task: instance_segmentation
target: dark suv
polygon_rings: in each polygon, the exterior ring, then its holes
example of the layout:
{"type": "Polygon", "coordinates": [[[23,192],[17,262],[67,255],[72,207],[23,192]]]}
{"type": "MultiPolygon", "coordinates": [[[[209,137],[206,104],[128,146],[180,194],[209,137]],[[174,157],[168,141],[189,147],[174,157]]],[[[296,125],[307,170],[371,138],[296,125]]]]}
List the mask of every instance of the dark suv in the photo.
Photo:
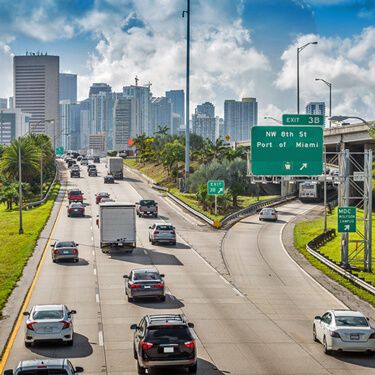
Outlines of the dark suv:
{"type": "Polygon", "coordinates": [[[189,373],[196,373],[197,369],[197,356],[196,343],[190,330],[195,325],[187,322],[186,318],[182,315],[172,314],[166,314],[164,315],[147,315],[141,320],[139,324],[132,324],[130,329],[134,330],[134,358],[137,359],[138,371],[139,374],[145,374],[146,370],[158,367],[183,366],[188,368],[189,373]]]}

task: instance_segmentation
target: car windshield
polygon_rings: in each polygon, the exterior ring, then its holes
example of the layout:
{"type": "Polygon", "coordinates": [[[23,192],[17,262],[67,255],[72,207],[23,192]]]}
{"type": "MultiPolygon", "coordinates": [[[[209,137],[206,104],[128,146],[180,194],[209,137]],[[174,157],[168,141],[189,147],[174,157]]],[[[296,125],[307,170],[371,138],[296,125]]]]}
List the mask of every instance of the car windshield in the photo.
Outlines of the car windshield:
{"type": "Polygon", "coordinates": [[[135,274],[134,272],[133,280],[143,280],[147,281],[160,280],[160,276],[159,273],[155,272],[136,272],[135,274]]]}
{"type": "Polygon", "coordinates": [[[63,242],[59,242],[56,244],[56,248],[73,247],[75,246],[75,243],[71,241],[61,241],[63,242]]]}
{"type": "Polygon", "coordinates": [[[262,209],[262,212],[265,213],[270,213],[274,212],[274,209],[270,208],[265,208],[267,209],[262,209]]]}
{"type": "Polygon", "coordinates": [[[42,310],[34,312],[33,317],[34,320],[43,320],[56,319],[58,320],[63,319],[64,313],[63,315],[63,310],[42,310]]]}
{"type": "Polygon", "coordinates": [[[110,195],[108,193],[104,192],[98,194],[101,196],[107,197],[110,195]]]}
{"type": "Polygon", "coordinates": [[[77,190],[78,191],[70,191],[69,194],[75,196],[81,195],[81,191],[77,190]]]}
{"type": "Polygon", "coordinates": [[[172,343],[182,341],[191,341],[192,337],[189,330],[186,326],[169,326],[153,326],[149,327],[146,340],[150,342],[165,343],[172,343]]]}
{"type": "Polygon", "coordinates": [[[155,205],[155,201],[153,200],[141,200],[140,203],[140,205],[144,206],[155,205]]]}
{"type": "Polygon", "coordinates": [[[157,225],[156,228],[157,230],[166,231],[172,231],[174,229],[173,226],[169,225],[157,225]]]}
{"type": "Polygon", "coordinates": [[[78,203],[73,203],[72,202],[71,207],[83,207],[82,203],[76,202],[78,203]]]}
{"type": "Polygon", "coordinates": [[[351,316],[336,316],[336,326],[342,326],[361,327],[367,327],[368,325],[367,319],[365,317],[351,316]]]}
{"type": "Polygon", "coordinates": [[[48,369],[39,368],[35,369],[23,370],[16,373],[19,375],[68,375],[67,371],[63,369],[59,368],[60,369],[48,369]]]}

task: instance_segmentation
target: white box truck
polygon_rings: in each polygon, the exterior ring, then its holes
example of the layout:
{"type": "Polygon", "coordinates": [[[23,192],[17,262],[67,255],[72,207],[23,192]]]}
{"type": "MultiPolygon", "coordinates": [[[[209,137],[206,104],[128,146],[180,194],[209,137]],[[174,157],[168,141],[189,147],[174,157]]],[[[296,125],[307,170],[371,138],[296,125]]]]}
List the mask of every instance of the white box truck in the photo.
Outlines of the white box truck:
{"type": "Polygon", "coordinates": [[[123,202],[105,202],[99,204],[99,213],[97,221],[100,231],[100,245],[103,252],[108,252],[109,248],[114,247],[122,247],[127,248],[127,252],[132,252],[136,245],[136,215],[135,206],[133,203],[123,202]]]}
{"type": "Polygon", "coordinates": [[[108,173],[112,175],[115,178],[113,179],[118,179],[122,180],[123,178],[123,166],[124,168],[123,162],[123,158],[119,157],[110,157],[109,156],[107,165],[108,167],[108,173]]]}

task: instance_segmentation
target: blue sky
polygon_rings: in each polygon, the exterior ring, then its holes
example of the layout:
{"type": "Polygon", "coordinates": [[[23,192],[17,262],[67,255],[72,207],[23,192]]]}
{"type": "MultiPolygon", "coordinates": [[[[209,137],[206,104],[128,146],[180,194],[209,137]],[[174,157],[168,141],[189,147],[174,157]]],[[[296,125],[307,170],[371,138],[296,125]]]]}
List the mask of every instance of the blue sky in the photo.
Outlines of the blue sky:
{"type": "MultiPolygon", "coordinates": [[[[282,112],[295,111],[295,48],[302,43],[317,39],[319,45],[306,48],[301,55],[301,88],[302,103],[326,99],[326,88],[313,80],[318,76],[333,82],[334,92],[334,112],[349,113],[375,118],[375,111],[372,107],[375,100],[375,0],[192,0],[192,105],[208,100],[216,104],[218,113],[222,115],[223,101],[227,98],[238,99],[243,96],[254,96],[258,98],[261,116],[266,115],[280,116],[282,112]]],[[[185,24],[180,15],[185,6],[186,0],[0,0],[0,68],[2,79],[0,83],[0,98],[12,95],[12,55],[39,51],[60,56],[61,70],[79,74],[79,98],[84,99],[92,82],[108,82],[119,92],[124,84],[132,83],[136,74],[144,82],[151,81],[154,95],[163,95],[165,89],[184,88],[185,24]]]]}

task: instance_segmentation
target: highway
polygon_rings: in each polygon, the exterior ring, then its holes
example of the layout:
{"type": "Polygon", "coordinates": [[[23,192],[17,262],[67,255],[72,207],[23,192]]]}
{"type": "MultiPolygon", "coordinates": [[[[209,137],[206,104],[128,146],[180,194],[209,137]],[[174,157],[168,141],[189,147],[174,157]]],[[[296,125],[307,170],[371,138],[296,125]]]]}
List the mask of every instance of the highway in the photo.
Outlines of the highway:
{"type": "MultiPolygon", "coordinates": [[[[166,312],[183,312],[194,325],[198,344],[198,374],[228,374],[235,375],[258,374],[374,374],[375,358],[364,355],[337,355],[330,357],[323,354],[321,345],[312,341],[311,326],[313,317],[327,309],[343,307],[340,302],[313,281],[289,258],[282,246],[280,236],[284,224],[306,209],[305,205],[294,202],[280,208],[279,223],[262,223],[254,216],[243,220],[226,233],[223,243],[223,254],[233,285],[203,259],[192,247],[209,258],[216,259],[213,253],[220,254],[220,245],[224,232],[217,232],[199,224],[195,219],[188,219],[175,207],[133,175],[113,185],[103,183],[105,168],[103,163],[98,168],[100,177],[87,177],[86,167],[82,167],[81,179],[69,179],[68,187],[78,186],[86,195],[86,218],[67,218],[65,200],[52,235],[53,240],[73,240],[79,243],[80,263],[53,263],[49,251],[45,258],[29,304],[63,303],[77,311],[74,321],[76,331],[74,346],[42,345],[26,349],[23,343],[24,325],[19,329],[5,368],[14,368],[18,361],[37,357],[70,358],[75,366],[84,366],[86,374],[136,374],[136,362],[133,358],[131,323],[136,323],[146,314],[166,312]],[[148,240],[148,227],[155,219],[137,217],[137,249],[130,255],[118,250],[109,255],[102,253],[99,247],[99,231],[95,224],[98,208],[95,202],[95,193],[107,190],[116,201],[136,202],[141,198],[158,198],[160,219],[176,224],[178,243],[176,247],[151,245],[148,240]],[[123,276],[133,268],[154,265],[164,274],[168,291],[167,302],[144,302],[128,303],[125,297],[123,276]]],[[[159,374],[177,374],[176,370],[161,370],[159,374]]],[[[219,272],[222,265],[217,261],[219,272]]]]}

